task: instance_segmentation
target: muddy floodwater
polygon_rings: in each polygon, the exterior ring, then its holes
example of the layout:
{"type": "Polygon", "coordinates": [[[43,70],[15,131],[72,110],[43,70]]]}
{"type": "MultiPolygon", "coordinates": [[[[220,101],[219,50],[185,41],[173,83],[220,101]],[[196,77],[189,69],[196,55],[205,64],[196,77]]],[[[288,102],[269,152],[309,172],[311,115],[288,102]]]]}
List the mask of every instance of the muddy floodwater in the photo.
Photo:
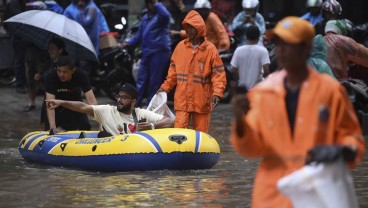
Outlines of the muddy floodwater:
{"type": "MultiPolygon", "coordinates": [[[[130,172],[105,173],[74,170],[65,168],[48,166],[25,162],[22,158],[17,148],[20,139],[28,132],[40,129],[39,120],[42,97],[38,95],[36,110],[26,113],[21,111],[26,103],[26,95],[15,93],[15,89],[10,87],[0,87],[0,198],[0,207],[60,207],[64,208],[71,207],[215,207],[250,207],[252,186],[254,177],[259,161],[242,158],[233,150],[229,143],[229,127],[232,114],[230,104],[222,104],[212,113],[211,129],[210,134],[217,139],[221,149],[221,156],[216,166],[208,170],[166,171],[130,172]]],[[[361,207],[368,207],[368,170],[367,155],[361,165],[352,172],[354,177],[358,199],[361,207]]],[[[114,102],[100,94],[97,98],[100,104],[113,104],[114,102]]]]}

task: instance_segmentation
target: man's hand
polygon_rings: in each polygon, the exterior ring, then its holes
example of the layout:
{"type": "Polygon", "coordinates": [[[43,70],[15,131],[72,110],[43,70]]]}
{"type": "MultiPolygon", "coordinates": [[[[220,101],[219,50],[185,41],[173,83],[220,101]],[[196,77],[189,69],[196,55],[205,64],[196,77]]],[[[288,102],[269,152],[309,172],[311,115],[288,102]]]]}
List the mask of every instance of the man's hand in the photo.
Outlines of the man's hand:
{"type": "Polygon", "coordinates": [[[161,88],[160,87],[156,93],[157,94],[161,92],[165,92],[166,91],[161,88]]]}
{"type": "Polygon", "coordinates": [[[152,127],[151,123],[147,122],[141,122],[137,124],[137,128],[138,126],[137,130],[141,131],[146,130],[151,130],[152,128],[152,127]]]}
{"type": "Polygon", "coordinates": [[[218,96],[213,96],[212,99],[212,104],[211,102],[212,106],[212,109],[214,109],[218,104],[220,100],[220,97],[218,96]]]}
{"type": "Polygon", "coordinates": [[[337,145],[319,145],[308,151],[308,152],[306,164],[313,163],[311,162],[322,163],[328,163],[336,161],[338,158],[342,157],[346,162],[350,162],[354,161],[357,153],[357,151],[356,147],[345,146],[337,145]]]}
{"type": "Polygon", "coordinates": [[[48,109],[52,110],[60,106],[61,104],[61,100],[49,99],[51,100],[45,100],[47,108],[50,108],[48,109]]]}

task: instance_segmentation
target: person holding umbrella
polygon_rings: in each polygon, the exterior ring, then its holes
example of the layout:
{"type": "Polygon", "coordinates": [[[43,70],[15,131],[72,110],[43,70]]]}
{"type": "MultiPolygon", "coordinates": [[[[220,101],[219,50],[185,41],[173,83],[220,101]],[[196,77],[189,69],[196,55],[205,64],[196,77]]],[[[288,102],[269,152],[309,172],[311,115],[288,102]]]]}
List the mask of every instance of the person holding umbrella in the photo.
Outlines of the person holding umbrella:
{"type": "MultiPolygon", "coordinates": [[[[34,78],[40,82],[42,82],[40,84],[43,88],[43,90],[45,90],[45,86],[48,73],[52,72],[57,70],[57,64],[60,57],[68,55],[65,49],[65,45],[64,41],[60,38],[55,37],[50,41],[48,49],[49,61],[50,62],[46,65],[46,69],[42,72],[44,73],[36,73],[34,77],[34,78]]],[[[45,101],[43,104],[41,110],[40,124],[45,130],[49,130],[48,120],[45,101]]],[[[45,93],[44,96],[46,96],[45,93]]]]}

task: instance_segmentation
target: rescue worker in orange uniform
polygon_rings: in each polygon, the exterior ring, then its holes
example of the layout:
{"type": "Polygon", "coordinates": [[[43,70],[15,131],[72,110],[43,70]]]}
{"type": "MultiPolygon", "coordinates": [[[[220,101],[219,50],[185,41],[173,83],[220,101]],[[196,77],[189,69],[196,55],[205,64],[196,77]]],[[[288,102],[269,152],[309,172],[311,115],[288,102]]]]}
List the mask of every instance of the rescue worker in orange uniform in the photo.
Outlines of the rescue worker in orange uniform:
{"type": "Polygon", "coordinates": [[[351,168],[357,165],[361,160],[365,151],[364,140],[360,126],[352,105],[349,100],[346,92],[342,85],[327,74],[320,74],[313,68],[307,65],[307,59],[310,55],[312,40],[315,34],[314,28],[308,21],[295,17],[286,17],[278,23],[274,29],[268,32],[268,35],[275,38],[277,42],[276,51],[279,65],[283,70],[273,73],[265,80],[253,88],[246,94],[238,94],[233,97],[234,117],[231,134],[231,142],[236,151],[247,157],[258,157],[262,158],[255,180],[252,197],[252,207],[292,207],[291,201],[281,194],[276,187],[279,179],[304,166],[307,161],[326,162],[334,151],[343,149],[348,151],[340,152],[351,168]]]}
{"type": "MultiPolygon", "coordinates": [[[[211,12],[211,3],[207,0],[197,0],[194,5],[194,9],[199,13],[205,22],[206,28],[206,36],[207,40],[214,44],[219,51],[225,51],[230,49],[230,39],[228,34],[223,24],[217,15],[213,12],[211,12]]],[[[179,33],[182,38],[187,38],[187,35],[185,30],[181,30],[180,32],[176,31],[171,31],[172,35],[173,34],[179,33]]]]}
{"type": "Polygon", "coordinates": [[[193,125],[193,129],[208,133],[209,129],[210,119],[210,114],[213,108],[218,105],[219,101],[223,96],[226,84],[226,77],[223,63],[215,46],[205,38],[206,32],[206,27],[204,21],[197,11],[192,10],[187,15],[182,23],[188,35],[188,38],[179,42],[172,55],[169,70],[166,79],[157,92],[164,91],[168,93],[176,86],[174,98],[174,106],[176,113],[176,117],[174,127],[179,128],[188,128],[190,119],[192,116],[193,125]]]}

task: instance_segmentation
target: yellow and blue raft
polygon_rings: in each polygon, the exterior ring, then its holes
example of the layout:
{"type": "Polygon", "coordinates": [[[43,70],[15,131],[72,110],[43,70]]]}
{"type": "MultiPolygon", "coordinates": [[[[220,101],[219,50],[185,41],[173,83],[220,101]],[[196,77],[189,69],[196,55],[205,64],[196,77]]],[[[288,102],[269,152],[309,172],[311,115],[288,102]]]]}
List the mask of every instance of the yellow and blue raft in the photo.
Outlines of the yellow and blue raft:
{"type": "Polygon", "coordinates": [[[75,168],[96,171],[127,171],[166,170],[205,169],[212,168],[218,161],[220,154],[220,149],[216,139],[205,133],[189,129],[173,128],[166,128],[139,132],[108,137],[97,138],[98,131],[74,131],[64,132],[52,135],[47,131],[40,131],[32,132],[23,137],[19,145],[19,150],[23,158],[28,161],[51,165],[75,168]]]}

